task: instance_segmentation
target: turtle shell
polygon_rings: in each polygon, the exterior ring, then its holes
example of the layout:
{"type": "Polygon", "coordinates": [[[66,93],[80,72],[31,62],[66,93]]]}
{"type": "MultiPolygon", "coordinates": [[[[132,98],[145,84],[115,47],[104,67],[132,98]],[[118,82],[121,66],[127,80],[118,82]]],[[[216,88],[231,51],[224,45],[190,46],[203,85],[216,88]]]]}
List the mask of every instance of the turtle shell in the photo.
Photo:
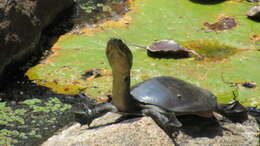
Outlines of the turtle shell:
{"type": "Polygon", "coordinates": [[[171,40],[160,40],[162,41],[157,41],[155,42],[151,45],[147,47],[148,50],[152,52],[164,51],[165,52],[171,51],[175,52],[180,51],[187,51],[188,53],[188,49],[182,47],[178,44],[175,42],[171,40]]]}
{"type": "Polygon", "coordinates": [[[186,58],[191,57],[189,53],[191,53],[195,55],[200,57],[200,55],[193,50],[189,50],[189,49],[183,47],[175,42],[176,41],[170,40],[160,40],[155,42],[151,45],[147,47],[146,47],[148,55],[148,56],[152,57],[161,58],[175,58],[173,59],[186,58]]]}
{"type": "Polygon", "coordinates": [[[215,96],[210,92],[204,89],[200,88],[196,86],[179,79],[171,77],[156,77],[145,81],[132,87],[131,93],[132,97],[142,103],[156,105],[163,109],[169,111],[185,113],[186,112],[202,112],[211,111],[215,110],[217,106],[217,102],[215,96]]]}

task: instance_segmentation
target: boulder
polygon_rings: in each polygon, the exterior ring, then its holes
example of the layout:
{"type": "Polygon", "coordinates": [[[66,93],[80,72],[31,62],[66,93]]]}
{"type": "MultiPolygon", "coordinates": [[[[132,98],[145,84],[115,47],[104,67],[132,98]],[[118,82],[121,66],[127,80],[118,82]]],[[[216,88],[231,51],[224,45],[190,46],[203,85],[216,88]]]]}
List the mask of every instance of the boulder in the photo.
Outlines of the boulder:
{"type": "Polygon", "coordinates": [[[73,125],[66,128],[50,138],[41,145],[44,146],[69,146],[84,145],[93,146],[91,145],[100,146],[105,146],[110,145],[117,146],[124,146],[128,145],[139,146],[156,146],[160,145],[167,146],[171,146],[178,143],[181,146],[210,146],[208,145],[217,146],[225,145],[232,146],[236,146],[240,145],[247,146],[259,146],[259,140],[258,133],[259,128],[256,120],[252,117],[242,124],[238,123],[233,123],[225,119],[221,115],[216,115],[217,119],[209,119],[192,116],[186,116],[178,117],[184,125],[180,130],[172,130],[173,135],[167,134],[149,117],[145,117],[129,119],[118,123],[114,123],[120,116],[116,114],[110,113],[97,119],[92,123],[90,129],[87,125],[81,127],[78,123],[74,123],[73,125]]]}
{"type": "Polygon", "coordinates": [[[17,62],[21,60],[26,56],[30,55],[31,52],[35,50],[41,35],[43,29],[47,27],[51,23],[52,23],[56,16],[61,12],[67,8],[71,7],[73,4],[73,0],[1,0],[0,3],[0,76],[2,73],[6,66],[12,63],[17,62]]]}

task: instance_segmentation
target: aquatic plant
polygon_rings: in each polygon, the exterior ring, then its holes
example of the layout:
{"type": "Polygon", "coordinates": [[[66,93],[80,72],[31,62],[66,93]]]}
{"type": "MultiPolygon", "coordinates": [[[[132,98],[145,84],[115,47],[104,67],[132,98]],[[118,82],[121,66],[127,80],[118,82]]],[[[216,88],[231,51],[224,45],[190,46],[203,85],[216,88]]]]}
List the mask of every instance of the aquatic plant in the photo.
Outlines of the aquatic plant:
{"type": "Polygon", "coordinates": [[[48,135],[53,131],[57,130],[59,127],[56,126],[58,122],[70,122],[70,120],[66,121],[60,117],[67,117],[66,115],[71,108],[71,105],[65,104],[61,102],[58,98],[50,98],[46,100],[38,99],[28,99],[20,103],[15,106],[6,102],[0,102],[0,128],[1,126],[0,135],[0,145],[5,145],[10,146],[15,144],[20,145],[28,144],[28,142],[32,143],[36,143],[44,136],[48,135]],[[31,138],[33,140],[27,140],[31,138]]]}

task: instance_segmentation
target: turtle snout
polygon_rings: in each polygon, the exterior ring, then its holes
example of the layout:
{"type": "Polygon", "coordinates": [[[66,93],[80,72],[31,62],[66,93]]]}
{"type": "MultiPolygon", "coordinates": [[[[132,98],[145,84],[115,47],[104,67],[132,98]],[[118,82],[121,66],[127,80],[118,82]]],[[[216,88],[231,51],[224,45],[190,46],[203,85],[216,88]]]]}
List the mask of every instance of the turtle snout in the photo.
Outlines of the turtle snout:
{"type": "Polygon", "coordinates": [[[112,38],[108,41],[107,46],[111,48],[112,47],[118,46],[124,43],[122,41],[121,39],[113,38],[112,38]]]}

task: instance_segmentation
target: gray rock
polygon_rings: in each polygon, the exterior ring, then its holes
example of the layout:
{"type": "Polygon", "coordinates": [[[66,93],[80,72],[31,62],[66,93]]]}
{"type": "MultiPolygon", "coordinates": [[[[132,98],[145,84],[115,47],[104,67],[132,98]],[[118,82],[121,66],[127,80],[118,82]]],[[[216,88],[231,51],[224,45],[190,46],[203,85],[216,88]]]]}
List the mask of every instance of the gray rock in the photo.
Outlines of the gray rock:
{"type": "Polygon", "coordinates": [[[0,75],[1,75],[6,66],[16,61],[20,60],[34,50],[40,38],[42,30],[48,26],[54,19],[57,15],[59,13],[65,9],[73,5],[73,0],[0,0],[0,75]]]}
{"type": "MultiPolygon", "coordinates": [[[[173,140],[160,128],[155,123],[150,117],[146,117],[130,119],[119,123],[112,123],[120,116],[116,114],[110,113],[97,119],[92,123],[91,127],[85,126],[80,127],[80,125],[76,123],[53,136],[41,145],[44,146],[93,146],[91,145],[100,146],[106,146],[110,145],[117,146],[155,146],[170,146],[174,145],[173,140]]],[[[196,118],[187,116],[183,118],[178,118],[184,123],[184,127],[177,133],[175,135],[174,141],[181,146],[252,146],[259,146],[259,138],[257,134],[259,128],[254,118],[250,117],[249,120],[242,124],[236,123],[232,123],[226,120],[221,115],[216,115],[218,121],[212,119],[208,121],[207,120],[196,119],[196,118]],[[215,121],[215,123],[211,121],[215,121]]]]}

